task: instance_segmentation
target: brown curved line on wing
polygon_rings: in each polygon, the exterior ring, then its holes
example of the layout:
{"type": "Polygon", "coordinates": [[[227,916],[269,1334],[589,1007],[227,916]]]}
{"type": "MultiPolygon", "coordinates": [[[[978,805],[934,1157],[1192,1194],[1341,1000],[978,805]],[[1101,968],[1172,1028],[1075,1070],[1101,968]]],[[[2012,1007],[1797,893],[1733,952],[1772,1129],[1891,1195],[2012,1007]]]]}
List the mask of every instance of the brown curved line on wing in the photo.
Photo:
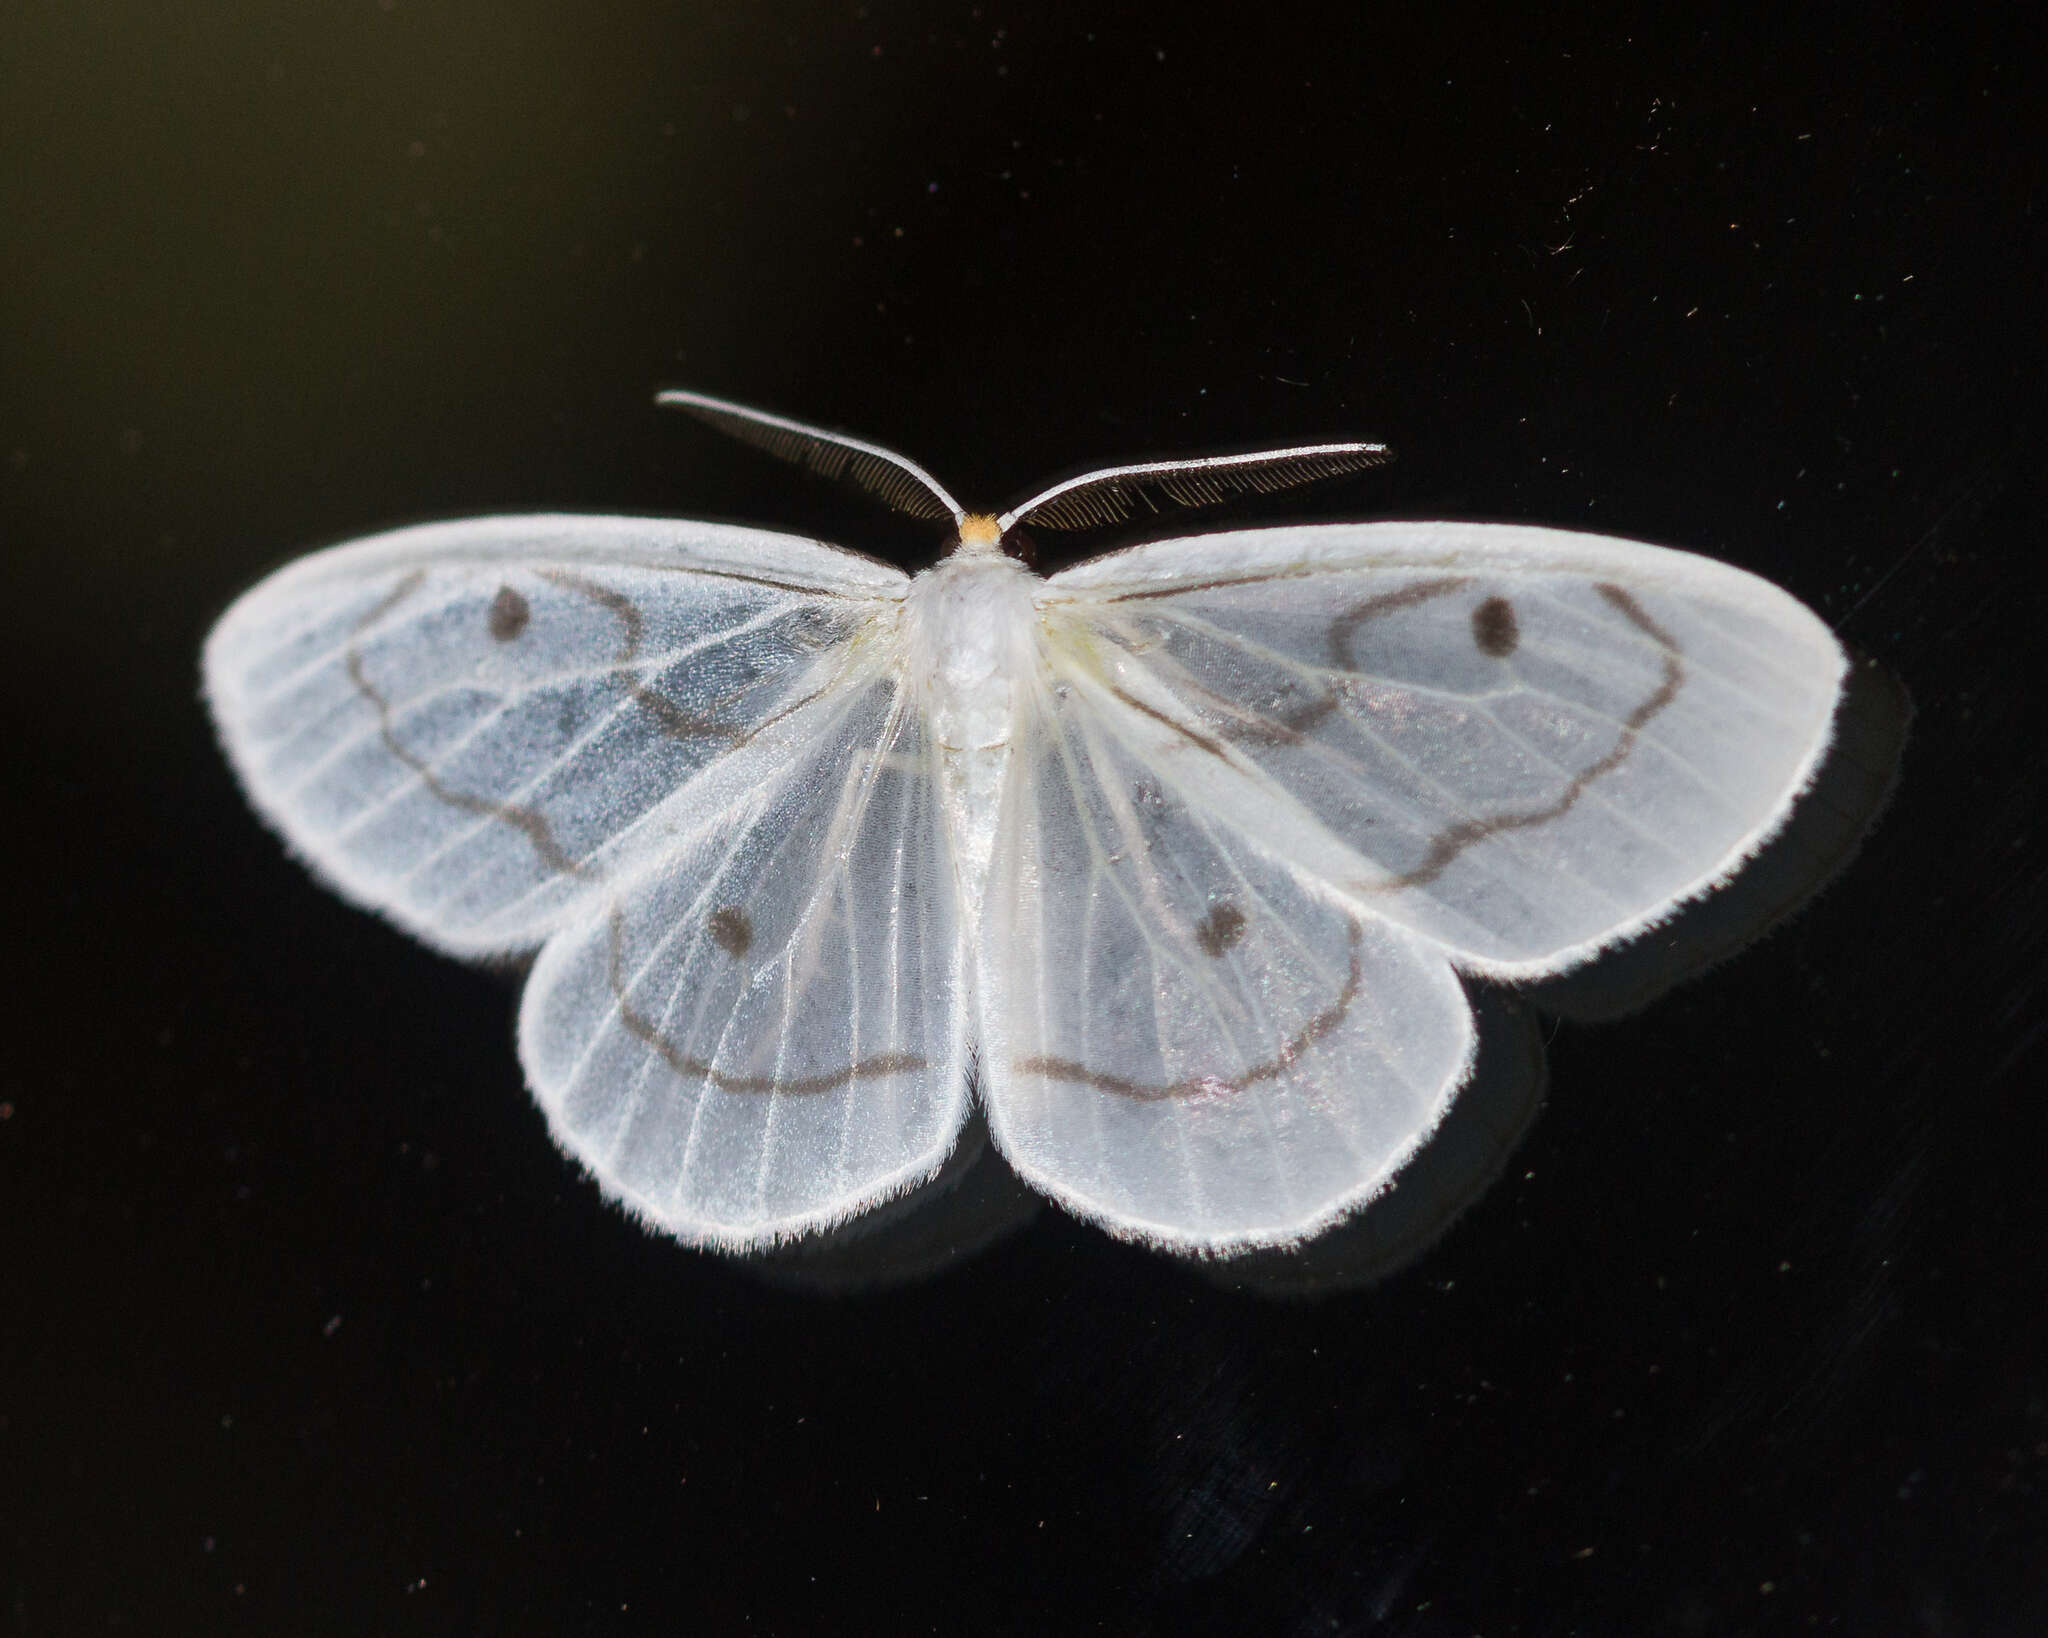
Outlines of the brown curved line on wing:
{"type": "Polygon", "coordinates": [[[1380,895],[1430,883],[1468,848],[1501,832],[1547,823],[1569,812],[1590,785],[1620,765],[1632,752],[1642,729],[1674,701],[1686,678],[1678,642],[1648,615],[1627,590],[1611,583],[1600,583],[1594,589],[1611,605],[1664,651],[1662,676],[1659,686],[1629,714],[1613,747],[1604,756],[1572,776],[1558,800],[1541,809],[1463,820],[1436,834],[1421,865],[1384,882],[1352,884],[1355,891],[1380,895]]]}
{"type": "Polygon", "coordinates": [[[623,630],[622,644],[613,664],[613,680],[652,717],[662,732],[674,739],[721,738],[735,748],[748,736],[742,731],[693,712],[644,684],[636,668],[644,635],[644,619],[636,604],[622,594],[564,569],[538,569],[540,577],[587,598],[619,620],[623,630]]]}
{"type": "Polygon", "coordinates": [[[1127,591],[1102,597],[1099,601],[1107,603],[1150,600],[1201,592],[1306,578],[1329,571],[1327,565],[1304,563],[1276,571],[1214,576],[1209,579],[1127,591]]]}
{"type": "MultiPolygon", "coordinates": [[[[1329,688],[1318,698],[1274,716],[1261,715],[1196,684],[1223,720],[1215,724],[1219,733],[1232,741],[1278,744],[1298,743],[1309,729],[1338,709],[1344,696],[1338,688],[1329,688]]],[[[1452,593],[1470,583],[1466,577],[1446,577],[1418,582],[1364,601],[1341,614],[1329,627],[1328,642],[1334,669],[1350,672],[1359,668],[1348,647],[1357,627],[1372,619],[1452,593]]],[[[1206,586],[1245,584],[1250,582],[1215,581],[1206,586]]],[[[1132,597],[1161,596],[1165,593],[1145,592],[1132,597]]],[[[1182,587],[1175,590],[1198,590],[1204,587],[1182,587]]]]}
{"type": "MultiPolygon", "coordinates": [[[[1332,624],[1332,649],[1339,669],[1351,669],[1353,663],[1340,645],[1337,633],[1352,624],[1453,591],[1469,583],[1468,577],[1447,577],[1414,583],[1394,592],[1366,600],[1332,624]]],[[[1317,565],[1305,565],[1278,572],[1215,577],[1207,580],[1129,591],[1102,598],[1103,603],[1141,601],[1304,578],[1324,571],[1317,565]]]]}
{"type": "MultiPolygon", "coordinates": [[[[693,564],[649,563],[638,565],[656,573],[688,574],[810,596],[829,596],[837,594],[816,585],[781,580],[734,570],[713,569],[693,564]]],[[[866,563],[877,561],[862,554],[835,547],[826,547],[828,551],[866,563]]]]}
{"type": "Polygon", "coordinates": [[[1184,675],[1176,686],[1180,692],[1207,708],[1210,722],[1220,736],[1234,743],[1295,744],[1304,738],[1307,730],[1339,707],[1341,695],[1334,689],[1306,704],[1269,716],[1248,708],[1184,675]]]}
{"type": "Polygon", "coordinates": [[[784,706],[738,733],[733,743],[736,748],[744,745],[771,727],[832,692],[837,681],[836,677],[820,687],[784,706]]]}
{"type": "Polygon", "coordinates": [[[546,817],[531,808],[488,800],[449,787],[438,777],[428,763],[401,743],[392,728],[390,704],[366,676],[358,643],[361,634],[416,591],[426,578],[424,570],[417,570],[403,578],[394,589],[358,621],[351,634],[344,661],[351,681],[376,712],[380,735],[389,753],[414,772],[430,795],[461,812],[496,818],[525,834],[544,863],[558,873],[585,877],[594,873],[566,853],[555,840],[546,817]]]}
{"type": "Polygon", "coordinates": [[[729,1075],[681,1051],[659,1033],[654,1024],[630,1005],[623,973],[624,922],[622,912],[614,905],[609,912],[608,984],[613,992],[621,1023],[629,1033],[660,1055],[678,1074],[730,1093],[783,1093],[802,1095],[831,1091],[856,1081],[921,1070],[930,1067],[924,1057],[900,1053],[885,1054],[850,1065],[843,1070],[779,1081],[769,1077],[729,1075]]]}
{"type": "Polygon", "coordinates": [[[1415,582],[1394,591],[1367,599],[1339,616],[1329,627],[1329,645],[1333,667],[1339,671],[1354,672],[1360,669],[1357,659],[1350,651],[1350,641],[1358,626],[1387,614],[1418,605],[1459,590],[1469,583],[1468,577],[1446,577],[1415,582]]]}
{"type": "MultiPolygon", "coordinates": [[[[1359,626],[1393,612],[1418,605],[1459,590],[1469,584],[1467,577],[1443,577],[1418,582],[1366,600],[1350,609],[1331,623],[1328,639],[1334,669],[1348,673],[1358,671],[1358,663],[1350,651],[1351,640],[1359,626]]],[[[1332,687],[1319,699],[1285,716],[1272,726],[1284,728],[1285,733],[1269,736],[1278,739],[1298,739],[1310,727],[1338,709],[1344,698],[1342,688],[1332,687]]]]}
{"type": "Polygon", "coordinates": [[[1219,589],[1230,588],[1301,578],[1316,571],[1312,566],[1300,566],[1277,572],[1215,577],[1211,579],[1129,591],[1102,598],[1103,603],[1149,600],[1219,589]]]}
{"type": "Polygon", "coordinates": [[[1112,685],[1110,689],[1112,696],[1135,711],[1172,729],[1196,746],[1228,764],[1230,760],[1227,752],[1221,743],[1190,728],[1132,695],[1120,687],[1112,685]]]}
{"type": "Polygon", "coordinates": [[[1343,1022],[1362,985],[1359,923],[1349,922],[1349,972],[1338,997],[1280,1046],[1275,1056],[1233,1077],[1197,1076],[1162,1085],[1142,1083],[1092,1070],[1073,1060],[1038,1054],[1015,1063],[1015,1071],[1082,1084],[1104,1092],[1142,1102],[1152,1102],[1204,1093],[1244,1091],[1254,1084],[1275,1079],[1290,1069],[1300,1054],[1343,1022]]]}

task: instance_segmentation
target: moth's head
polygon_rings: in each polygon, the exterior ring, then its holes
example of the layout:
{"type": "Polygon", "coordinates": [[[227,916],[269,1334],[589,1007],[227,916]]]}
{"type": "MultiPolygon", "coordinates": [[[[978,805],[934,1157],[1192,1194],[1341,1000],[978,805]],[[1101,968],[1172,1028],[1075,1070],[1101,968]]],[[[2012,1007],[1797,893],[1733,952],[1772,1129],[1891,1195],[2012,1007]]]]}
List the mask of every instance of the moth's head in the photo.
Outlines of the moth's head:
{"type": "Polygon", "coordinates": [[[1002,552],[1004,531],[999,520],[991,514],[965,513],[959,519],[956,542],[952,552],[964,556],[998,554],[1002,552]]]}

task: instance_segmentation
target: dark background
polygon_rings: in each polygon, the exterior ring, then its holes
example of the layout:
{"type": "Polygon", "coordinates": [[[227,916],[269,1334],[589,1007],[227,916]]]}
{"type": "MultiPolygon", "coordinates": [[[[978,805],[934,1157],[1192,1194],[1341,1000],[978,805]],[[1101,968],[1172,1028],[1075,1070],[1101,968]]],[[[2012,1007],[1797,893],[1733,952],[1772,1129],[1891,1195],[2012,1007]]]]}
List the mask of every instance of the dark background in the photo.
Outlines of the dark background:
{"type": "Polygon", "coordinates": [[[1243,8],[1209,23],[1182,5],[350,3],[12,4],[0,22],[0,522],[8,954],[0,1100],[0,1628],[11,1631],[1404,1634],[2048,1631],[2048,1381],[2042,1060],[2044,264],[2038,41],[1951,13],[1783,8],[1764,25],[1527,7],[1243,8]],[[1242,516],[1462,516],[1599,528],[1707,551],[1786,585],[1910,691],[1918,714],[1894,804],[1841,879],[1786,928],[1627,1023],[1554,1028],[1549,1105],[1503,1180],[1425,1260],[1374,1291],[1305,1304],[1251,1298],[1047,1211],[1024,1233],[937,1280],[863,1299],[804,1296],[640,1233],[552,1150],[513,1059],[511,983],[440,960],[315,886],[241,803],[195,694],[198,643],[231,596],[298,549],[413,519],[537,507],[741,517],[924,562],[930,536],[649,406],[668,383],[733,395],[898,446],[984,505],[1080,464],[1305,438],[1383,437],[1400,464],[1242,516]]]}

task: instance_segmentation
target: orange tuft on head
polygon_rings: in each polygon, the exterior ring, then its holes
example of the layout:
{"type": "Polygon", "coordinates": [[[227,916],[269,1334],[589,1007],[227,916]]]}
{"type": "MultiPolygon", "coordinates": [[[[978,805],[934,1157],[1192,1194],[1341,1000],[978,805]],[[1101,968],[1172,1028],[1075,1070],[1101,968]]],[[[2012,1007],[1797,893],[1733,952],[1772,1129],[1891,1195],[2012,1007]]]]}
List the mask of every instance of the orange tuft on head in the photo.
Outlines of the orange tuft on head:
{"type": "Polygon", "coordinates": [[[1002,530],[997,519],[993,515],[969,513],[961,518],[958,529],[958,549],[969,552],[993,552],[1001,549],[1002,530]]]}

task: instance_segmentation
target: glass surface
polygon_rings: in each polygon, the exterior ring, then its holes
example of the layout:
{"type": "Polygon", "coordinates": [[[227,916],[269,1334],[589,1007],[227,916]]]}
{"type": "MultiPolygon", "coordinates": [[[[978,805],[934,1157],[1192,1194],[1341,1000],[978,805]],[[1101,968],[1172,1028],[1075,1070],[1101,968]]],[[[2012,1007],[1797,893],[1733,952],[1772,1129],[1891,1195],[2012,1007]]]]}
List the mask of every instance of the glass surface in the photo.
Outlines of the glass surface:
{"type": "MultiPolygon", "coordinates": [[[[1492,7],[1203,21],[1186,8],[453,3],[8,7],[0,24],[0,572],[4,577],[11,1038],[0,1080],[0,1592],[19,1631],[1676,1633],[2041,1631],[2048,1420],[2038,1077],[2043,869],[2043,230],[2028,51],[1944,13],[1728,34],[1689,20],[1492,7]],[[969,1176],[945,1241],[909,1216],[882,1289],[855,1252],[747,1268],[643,1235],[552,1148],[512,1053],[513,981],[441,959],[320,888],[247,811],[196,697],[199,640],[235,593],[306,548],[423,518],[533,509],[673,513],[805,531],[915,568],[938,537],[651,406],[656,388],[685,385],[843,428],[909,454],[970,505],[999,508],[1079,467],[1302,440],[1385,439],[1394,465],[1230,509],[1228,522],[1448,516],[1597,529],[1707,552],[1784,585],[1875,663],[1871,764],[1886,768],[1904,699],[1915,713],[1891,803],[1851,858],[1856,825],[1816,832],[1830,886],[1761,942],[1694,926],[1582,993],[1492,997],[1507,1064],[1541,1041],[1548,1082],[1522,1081],[1442,1197],[1336,1274],[1177,1264],[969,1176]]],[[[1047,567],[1132,537],[1042,538],[1047,567]]]]}

